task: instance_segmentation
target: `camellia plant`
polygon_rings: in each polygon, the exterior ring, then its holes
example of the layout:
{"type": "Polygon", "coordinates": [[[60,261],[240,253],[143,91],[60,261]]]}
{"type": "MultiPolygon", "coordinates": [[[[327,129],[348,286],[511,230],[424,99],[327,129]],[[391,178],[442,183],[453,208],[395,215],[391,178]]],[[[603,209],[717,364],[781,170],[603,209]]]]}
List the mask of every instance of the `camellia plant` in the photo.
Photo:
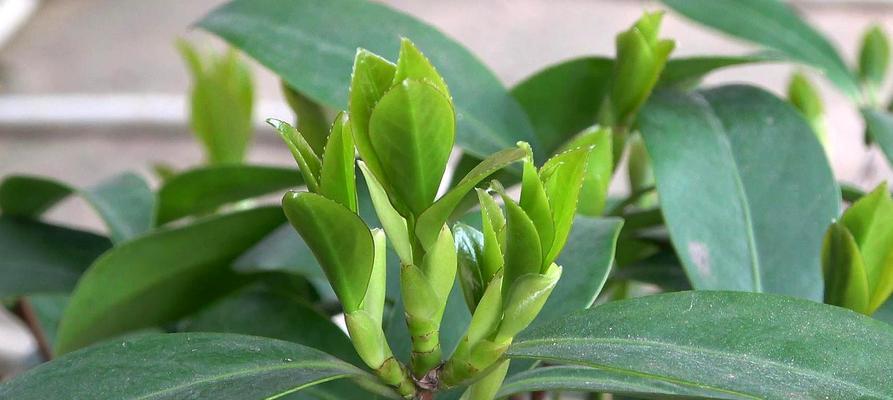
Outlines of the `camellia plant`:
{"type": "Polygon", "coordinates": [[[223,56],[204,56],[182,41],[180,49],[194,78],[190,106],[193,129],[205,151],[205,164],[185,170],[163,169],[158,188],[130,172],[84,188],[29,175],[6,176],[0,186],[0,299],[23,320],[39,342],[43,363],[0,385],[0,399],[419,399],[476,400],[541,398],[573,391],[589,398],[846,399],[893,399],[893,301],[893,199],[883,182],[868,194],[836,180],[826,157],[829,147],[821,97],[805,71],[792,77],[786,100],[751,85],[701,86],[702,78],[717,69],[752,63],[784,62],[816,68],[859,107],[866,121],[866,142],[890,154],[893,118],[880,102],[889,56],[886,35],[878,27],[867,31],[856,68],[849,68],[827,39],[777,0],[663,0],[671,10],[762,47],[750,55],[674,57],[675,41],[660,34],[663,12],[647,13],[616,36],[614,57],[588,56],[553,64],[507,90],[489,69],[462,46],[424,23],[380,4],[358,0],[235,0],[216,9],[196,24],[234,47],[223,56]],[[253,86],[239,55],[244,53],[277,74],[294,116],[269,119],[298,168],[249,164],[253,86]],[[80,196],[107,226],[102,233],[46,222],[44,212],[69,196],[80,196]],[[608,195],[610,183],[627,177],[631,191],[623,196],[608,195]]]}

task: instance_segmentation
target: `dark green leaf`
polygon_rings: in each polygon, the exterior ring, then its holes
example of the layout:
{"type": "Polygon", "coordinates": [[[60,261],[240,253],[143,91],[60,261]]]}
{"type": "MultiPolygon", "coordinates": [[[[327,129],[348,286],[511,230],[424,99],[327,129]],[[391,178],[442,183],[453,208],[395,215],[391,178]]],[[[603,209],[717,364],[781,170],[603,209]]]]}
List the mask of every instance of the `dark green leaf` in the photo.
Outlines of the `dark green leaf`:
{"type": "Polygon", "coordinates": [[[5,214],[37,218],[48,209],[69,195],[74,194],[81,195],[97,213],[106,225],[113,241],[119,242],[135,237],[149,230],[152,225],[155,211],[155,197],[148,185],[141,177],[132,173],[125,173],[113,177],[87,189],[80,190],[61,182],[42,177],[14,176],[7,177],[0,185],[0,209],[5,214]]]}
{"type": "Polygon", "coordinates": [[[103,339],[133,330],[171,321],[194,311],[246,281],[229,269],[233,260],[283,222],[284,218],[280,207],[263,207],[210,217],[182,227],[162,229],[115,247],[93,263],[78,283],[61,323],[56,351],[61,355],[103,339]]]}
{"type": "Polygon", "coordinates": [[[38,325],[39,333],[46,342],[47,345],[51,350],[55,345],[57,337],[58,327],[64,313],[64,310],[69,301],[69,296],[65,294],[42,294],[36,295],[28,296],[26,300],[31,307],[38,325]]]}
{"type": "Polygon", "coordinates": [[[315,256],[342,303],[346,312],[353,312],[359,308],[366,292],[372,271],[374,251],[372,234],[367,226],[359,217],[340,204],[314,193],[305,193],[289,192],[283,199],[283,208],[290,222],[299,233],[315,256]]]}
{"type": "MultiPolygon", "coordinates": [[[[844,398],[892,399],[893,387],[889,377],[893,372],[887,349],[893,349],[893,327],[847,310],[804,300],[775,295],[735,292],[680,292],[608,303],[561,319],[523,333],[508,351],[508,357],[537,358],[551,363],[574,364],[599,368],[632,378],[653,380],[652,386],[672,384],[705,397],[713,397],[720,391],[735,399],[844,398]]],[[[640,394],[653,395],[652,389],[646,386],[640,394]]]]}
{"type": "Polygon", "coordinates": [[[687,384],[668,381],[662,381],[645,376],[641,376],[624,371],[576,366],[555,366],[551,367],[536,368],[513,375],[505,381],[499,392],[498,397],[507,396],[511,394],[538,391],[573,391],[636,395],[649,394],[656,398],[696,398],[707,397],[715,399],[735,399],[742,398],[724,391],[705,388],[697,388],[687,384]]]}
{"type": "Polygon", "coordinates": [[[43,293],[65,293],[72,289],[83,272],[98,256],[112,246],[107,238],[91,233],[9,216],[0,216],[0,282],[0,298],[21,295],[43,293]]]}
{"type": "Polygon", "coordinates": [[[306,0],[237,0],[217,9],[198,23],[201,27],[218,35],[240,48],[281,76],[290,85],[321,104],[337,109],[346,109],[348,94],[347,88],[356,49],[360,47],[396,60],[400,37],[408,37],[423,51],[450,85],[458,116],[458,145],[479,157],[513,145],[518,140],[533,141],[533,131],[523,111],[491,71],[461,45],[420,21],[380,4],[356,0],[336,0],[321,2],[306,0]]]}
{"type": "Polygon", "coordinates": [[[828,78],[848,95],[854,97],[859,96],[859,88],[855,78],[837,52],[823,36],[799,17],[790,7],[778,0],[663,0],[663,2],[676,11],[700,23],[737,37],[754,42],[767,48],[778,52],[789,59],[807,64],[823,70],[828,78]]]}
{"type": "Polygon", "coordinates": [[[302,133],[308,143],[314,150],[317,155],[322,155],[326,144],[329,128],[329,123],[325,115],[325,110],[318,104],[290,87],[283,81],[281,86],[286,101],[296,116],[296,127],[298,131],[302,133]]]}
{"type": "Polygon", "coordinates": [[[179,174],[166,181],[158,192],[159,199],[158,218],[159,223],[164,223],[188,216],[212,212],[225,205],[298,186],[302,183],[300,173],[291,168],[249,165],[220,165],[196,168],[179,174]]]}
{"type": "Polygon", "coordinates": [[[822,233],[838,213],[840,194],[822,147],[808,125],[794,108],[766,92],[748,86],[727,86],[694,93],[669,92],[657,93],[639,116],[640,127],[655,172],[662,210],[674,246],[695,289],[728,289],[779,293],[817,300],[821,299],[822,285],[819,257],[822,233]]]}
{"type": "Polygon", "coordinates": [[[657,85],[666,87],[693,88],[698,85],[705,76],[719,69],[757,63],[776,61],[778,59],[768,54],[753,54],[755,55],[731,56],[698,56],[674,58],[668,61],[657,85]]]}
{"type": "Polygon", "coordinates": [[[861,112],[866,125],[867,132],[870,137],[881,149],[886,157],[889,164],[893,166],[893,114],[885,111],[867,108],[863,108],[861,112]]]}
{"type": "Polygon", "coordinates": [[[11,382],[0,386],[0,398],[23,400],[59,398],[63,393],[68,398],[101,400],[150,399],[164,400],[205,399],[236,400],[274,398],[320,383],[346,377],[372,379],[359,369],[317,350],[297,344],[271,339],[229,334],[201,333],[185,333],[142,336],[134,339],[113,341],[67,355],[29,371],[11,382]]]}

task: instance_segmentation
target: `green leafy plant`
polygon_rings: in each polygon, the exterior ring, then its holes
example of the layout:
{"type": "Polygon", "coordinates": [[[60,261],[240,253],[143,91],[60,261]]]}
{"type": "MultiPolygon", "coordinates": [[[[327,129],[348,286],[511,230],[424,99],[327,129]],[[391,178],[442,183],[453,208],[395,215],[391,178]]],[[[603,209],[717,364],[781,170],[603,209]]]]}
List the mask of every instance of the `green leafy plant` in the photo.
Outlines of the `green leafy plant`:
{"type": "Polygon", "coordinates": [[[614,57],[588,56],[549,66],[508,89],[467,49],[424,23],[380,4],[358,0],[235,0],[216,9],[197,24],[280,75],[286,101],[297,118],[267,119],[296,161],[296,168],[245,164],[252,133],[250,78],[234,49],[221,56],[200,56],[186,43],[179,44],[194,77],[191,100],[193,129],[206,152],[206,164],[167,174],[157,188],[135,174],[124,174],[83,189],[40,176],[12,175],[0,183],[0,295],[32,328],[47,362],[0,386],[0,399],[88,398],[93,399],[490,399],[542,392],[585,392],[592,398],[825,398],[893,398],[889,349],[893,347],[893,263],[893,201],[885,183],[868,193],[838,184],[826,158],[822,100],[804,73],[793,76],[786,100],[751,85],[700,86],[701,78],[717,69],[762,62],[789,62],[817,68],[862,109],[873,142],[886,149],[893,121],[879,103],[888,57],[885,35],[877,28],[867,32],[858,67],[850,69],[822,35],[777,0],[664,0],[681,14],[764,47],[760,54],[671,58],[676,42],[660,35],[663,12],[647,13],[616,37],[614,57]],[[83,231],[45,221],[44,213],[72,194],[84,199],[106,225],[104,232],[83,231]],[[607,191],[626,157],[630,192],[618,198],[607,191]],[[270,193],[283,196],[278,206],[261,199],[270,193]]]}

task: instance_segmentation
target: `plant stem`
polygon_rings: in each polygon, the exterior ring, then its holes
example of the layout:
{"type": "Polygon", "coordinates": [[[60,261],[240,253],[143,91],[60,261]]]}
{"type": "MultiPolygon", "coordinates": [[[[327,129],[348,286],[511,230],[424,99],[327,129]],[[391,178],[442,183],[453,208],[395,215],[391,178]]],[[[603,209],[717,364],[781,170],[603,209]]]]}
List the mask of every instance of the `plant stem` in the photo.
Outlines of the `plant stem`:
{"type": "Polygon", "coordinates": [[[31,332],[37,343],[39,351],[43,359],[48,361],[52,359],[52,352],[48,342],[29,302],[23,297],[18,300],[14,308],[14,313],[21,318],[31,332]]]}

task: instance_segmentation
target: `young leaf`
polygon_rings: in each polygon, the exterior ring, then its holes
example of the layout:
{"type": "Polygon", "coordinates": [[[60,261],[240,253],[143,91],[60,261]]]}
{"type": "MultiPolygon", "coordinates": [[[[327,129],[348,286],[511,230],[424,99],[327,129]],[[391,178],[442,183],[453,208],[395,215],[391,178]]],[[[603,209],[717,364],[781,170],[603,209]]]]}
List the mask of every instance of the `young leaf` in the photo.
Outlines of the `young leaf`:
{"type": "Polygon", "coordinates": [[[346,312],[352,312],[360,309],[372,275],[374,252],[373,239],[368,227],[358,216],[343,206],[329,199],[313,193],[288,192],[282,200],[283,209],[288,219],[307,244],[319,262],[346,312]]]}
{"type": "Polygon", "coordinates": [[[246,277],[235,274],[229,267],[234,259],[285,221],[279,207],[262,207],[202,219],[185,226],[161,229],[119,245],[105,253],[92,264],[79,281],[60,325],[56,350],[58,354],[67,353],[100,340],[133,330],[150,327],[169,322],[196,310],[246,282],[246,277]]]}
{"type": "Polygon", "coordinates": [[[791,103],[808,121],[822,144],[825,144],[827,140],[827,133],[824,124],[824,108],[821,97],[818,91],[809,81],[804,74],[798,72],[793,75],[789,83],[788,90],[788,98],[791,103]]]}
{"type": "Polygon", "coordinates": [[[504,255],[506,248],[506,220],[502,210],[489,193],[481,189],[476,189],[481,207],[482,226],[483,236],[483,251],[480,265],[483,282],[485,286],[504,268],[504,255]]]}
{"type": "Polygon", "coordinates": [[[0,397],[21,400],[56,398],[62,393],[73,398],[104,400],[134,400],[141,399],[176,400],[187,398],[211,398],[225,400],[280,397],[319,383],[347,377],[371,380],[371,376],[357,368],[317,350],[294,343],[271,339],[231,334],[207,333],[180,333],[151,335],[109,342],[61,357],[27,372],[11,382],[0,386],[0,397]],[[116,365],[113,372],[108,370],[109,365],[116,365]]]}
{"type": "Polygon", "coordinates": [[[353,139],[347,114],[343,112],[337,116],[329,134],[320,172],[319,185],[319,194],[337,202],[353,212],[357,213],[357,196],[355,170],[355,153],[353,139]]]}
{"type": "Polygon", "coordinates": [[[519,277],[512,284],[505,297],[503,319],[493,340],[497,343],[505,343],[527,327],[538,315],[561,276],[562,268],[553,263],[544,274],[526,274],[519,277]]]}
{"type": "MultiPolygon", "coordinates": [[[[279,75],[293,87],[324,106],[343,110],[357,87],[347,90],[347,77],[357,48],[364,48],[396,60],[395,38],[404,37],[411,38],[432,62],[447,82],[451,82],[450,91],[460,116],[457,142],[463,149],[480,158],[509,146],[520,140],[534,143],[533,131],[525,113],[493,73],[476,57],[460,44],[429,25],[406,14],[381,4],[357,0],[335,0],[320,2],[309,0],[236,0],[221,6],[202,19],[198,25],[237,46],[279,75]],[[338,36],[330,34],[333,27],[351,27],[339,30],[338,36]]],[[[351,106],[351,118],[359,117],[351,106]]],[[[378,174],[375,164],[369,167],[378,174]]]]}
{"type": "Polygon", "coordinates": [[[556,259],[564,245],[570,232],[574,216],[576,211],[587,163],[592,150],[592,146],[583,146],[562,153],[551,158],[541,169],[540,175],[544,183],[545,189],[550,203],[555,230],[554,240],[549,248],[543,248],[544,255],[542,269],[543,271],[556,259]]]}
{"type": "Polygon", "coordinates": [[[444,306],[454,283],[457,267],[457,258],[456,247],[452,233],[448,227],[444,225],[438,238],[433,247],[429,249],[422,261],[421,268],[441,302],[444,306]]]}
{"type": "Polygon", "coordinates": [[[374,208],[383,228],[402,263],[407,264],[413,263],[412,249],[406,221],[394,208],[381,184],[363,161],[358,162],[361,171],[365,179],[374,208]]]}
{"type": "Polygon", "coordinates": [[[159,225],[189,216],[212,212],[222,206],[240,201],[299,186],[303,183],[301,174],[292,168],[234,164],[199,167],[177,174],[166,180],[158,191],[158,207],[156,220],[159,225]]]}
{"type": "Polygon", "coordinates": [[[870,295],[868,307],[868,314],[872,313],[885,302],[893,290],[893,199],[888,191],[886,183],[882,183],[873,191],[852,205],[842,216],[840,222],[848,230],[859,249],[867,278],[867,290],[870,295]]]}
{"type": "Polygon", "coordinates": [[[533,164],[532,160],[525,160],[522,179],[522,188],[519,205],[530,218],[536,228],[538,234],[540,239],[540,245],[541,249],[550,249],[554,239],[555,229],[552,218],[553,218],[548,198],[537,170],[533,164]]]}
{"type": "Polygon", "coordinates": [[[83,272],[94,260],[112,246],[109,239],[89,232],[81,231],[31,220],[2,215],[0,219],[0,267],[0,298],[43,293],[67,293],[73,288],[83,272]]]}
{"type": "Polygon", "coordinates": [[[889,41],[886,34],[879,25],[874,25],[863,35],[859,56],[859,76],[862,81],[875,88],[879,87],[883,84],[889,64],[890,58],[890,48],[889,41]]]}
{"type": "Polygon", "coordinates": [[[371,143],[369,127],[370,118],[377,104],[385,94],[392,86],[396,69],[395,65],[381,57],[364,49],[358,49],[355,56],[351,78],[348,106],[354,139],[360,157],[369,165],[369,169],[379,177],[384,177],[380,161],[371,143]]]}
{"type": "Polygon", "coordinates": [[[612,133],[610,129],[594,126],[586,130],[566,145],[569,149],[591,146],[592,150],[586,163],[582,186],[579,196],[577,213],[590,216],[600,216],[604,210],[610,184],[613,174],[613,162],[612,133]]]}
{"type": "Polygon", "coordinates": [[[856,79],[832,45],[817,31],[798,16],[789,6],[778,0],[662,0],[665,4],[677,12],[700,23],[719,30],[730,35],[754,42],[774,51],[785,57],[823,70],[828,78],[848,95],[854,98],[859,95],[859,88],[856,79]]]}
{"type": "Polygon", "coordinates": [[[524,210],[507,195],[502,194],[506,209],[507,222],[506,229],[505,261],[503,290],[506,294],[518,278],[527,274],[540,274],[543,255],[536,227],[524,210]]]}
{"type": "Polygon", "coordinates": [[[311,147],[297,130],[289,124],[280,120],[269,118],[266,122],[276,129],[290,150],[304,178],[304,181],[310,191],[315,192],[319,191],[319,182],[322,162],[311,147]]]}
{"type": "Polygon", "coordinates": [[[483,281],[481,270],[481,264],[483,256],[484,246],[484,238],[482,233],[472,227],[460,222],[455,224],[453,229],[457,255],[457,271],[459,280],[467,306],[472,313],[480,301],[487,284],[483,281]]]}
{"type": "Polygon", "coordinates": [[[372,271],[369,280],[369,284],[365,293],[361,307],[366,312],[375,319],[380,328],[382,324],[386,297],[387,272],[386,253],[386,239],[385,232],[380,229],[373,229],[372,232],[374,247],[374,254],[372,271]]]}
{"type": "Polygon", "coordinates": [[[376,106],[370,118],[369,131],[371,144],[380,161],[385,180],[400,200],[413,214],[418,215],[432,204],[440,184],[455,138],[455,115],[449,99],[430,84],[412,79],[403,81],[389,90],[376,106]]]}
{"type": "Polygon", "coordinates": [[[823,149],[809,126],[792,107],[765,91],[748,86],[726,86],[693,93],[670,91],[656,93],[639,115],[639,127],[652,162],[663,216],[677,253],[695,289],[722,289],[771,292],[818,300],[822,297],[820,257],[821,237],[829,222],[839,214],[840,194],[823,149]]]}
{"type": "Polygon", "coordinates": [[[870,297],[869,287],[864,264],[857,244],[847,228],[838,222],[834,222],[829,228],[825,235],[822,250],[822,262],[825,285],[824,298],[824,303],[844,307],[863,314],[870,315],[871,313],[868,308],[870,297]]]}
{"type": "MultiPolygon", "coordinates": [[[[637,380],[645,378],[657,385],[669,384],[700,392],[695,397],[712,397],[718,392],[724,392],[732,398],[890,398],[893,384],[888,378],[893,371],[887,353],[877,349],[893,348],[893,326],[840,308],[784,296],[738,292],[704,292],[673,293],[612,302],[570,315],[523,333],[506,354],[511,358],[532,358],[545,360],[553,364],[572,364],[604,368],[637,380]],[[853,362],[853,354],[859,354],[859,362],[853,362]]],[[[657,393],[641,386],[628,392],[635,395],[649,397],[657,393]]]]}
{"type": "Polygon", "coordinates": [[[400,52],[393,81],[392,86],[398,85],[407,79],[411,79],[426,82],[433,86],[443,94],[449,98],[449,91],[446,84],[443,79],[437,72],[435,68],[419,49],[408,39],[404,37],[401,40],[400,52]]]}
{"type": "Polygon", "coordinates": [[[419,239],[423,247],[427,248],[431,246],[436,239],[441,226],[446,222],[450,215],[470,190],[493,173],[509,165],[526,157],[526,151],[519,147],[514,147],[496,152],[479,163],[449,191],[423,213],[419,216],[415,234],[419,239]]]}

